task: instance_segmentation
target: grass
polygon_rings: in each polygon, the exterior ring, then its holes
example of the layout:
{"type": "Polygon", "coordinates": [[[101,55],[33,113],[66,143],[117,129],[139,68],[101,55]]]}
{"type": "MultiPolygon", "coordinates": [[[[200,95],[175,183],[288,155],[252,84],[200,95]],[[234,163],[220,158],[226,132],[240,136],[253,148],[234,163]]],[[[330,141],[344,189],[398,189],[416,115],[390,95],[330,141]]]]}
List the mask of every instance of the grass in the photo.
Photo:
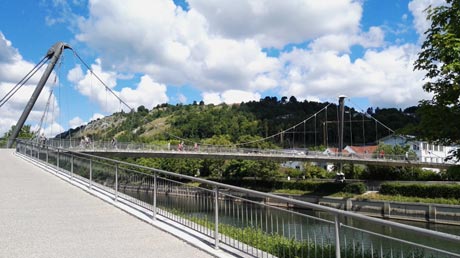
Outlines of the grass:
{"type": "Polygon", "coordinates": [[[312,193],[312,191],[308,191],[293,189],[278,189],[274,191],[273,192],[273,193],[278,194],[282,194],[299,195],[307,195],[312,193]]]}
{"type": "MultiPolygon", "coordinates": [[[[335,257],[335,247],[333,243],[333,239],[327,239],[325,243],[317,243],[315,239],[306,239],[300,240],[293,237],[287,237],[273,232],[269,233],[259,229],[264,226],[255,225],[243,227],[238,227],[227,224],[219,224],[219,233],[266,252],[281,258],[314,257],[326,257],[330,258],[335,257]]],[[[379,255],[376,250],[369,250],[369,248],[361,248],[359,242],[342,246],[341,251],[342,257],[347,257],[347,254],[354,254],[354,257],[361,257],[365,258],[376,257],[379,255]]],[[[198,218],[184,213],[176,209],[165,209],[177,215],[200,225],[208,228],[213,232],[216,225],[205,218],[198,218]]],[[[423,251],[414,249],[409,251],[414,258],[420,258],[425,257],[423,251]]],[[[383,257],[393,257],[392,253],[386,249],[383,257]]]]}
{"type": "Polygon", "coordinates": [[[359,200],[380,200],[384,201],[405,202],[426,203],[442,204],[453,205],[460,205],[460,199],[456,199],[436,198],[429,198],[411,197],[398,195],[394,196],[390,195],[384,195],[376,193],[368,193],[370,194],[359,195],[355,197],[359,200]]]}
{"type": "MultiPolygon", "coordinates": [[[[452,205],[460,205],[460,199],[433,198],[410,197],[406,196],[396,195],[395,196],[389,195],[384,195],[377,193],[370,193],[359,195],[354,194],[350,193],[339,192],[327,196],[331,197],[350,198],[355,198],[359,200],[376,200],[385,201],[402,202],[425,203],[441,204],[452,205]]],[[[310,191],[305,191],[293,189],[278,189],[272,193],[279,194],[302,195],[308,195],[313,193],[310,191]]]]}

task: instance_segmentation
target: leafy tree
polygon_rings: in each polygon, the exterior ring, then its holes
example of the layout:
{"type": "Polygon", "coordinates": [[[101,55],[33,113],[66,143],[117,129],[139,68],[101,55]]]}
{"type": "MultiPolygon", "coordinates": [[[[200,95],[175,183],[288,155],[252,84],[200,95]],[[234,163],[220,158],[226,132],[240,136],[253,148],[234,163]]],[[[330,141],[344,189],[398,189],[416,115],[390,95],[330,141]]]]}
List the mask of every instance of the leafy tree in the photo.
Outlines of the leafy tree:
{"type": "MultiPolygon", "coordinates": [[[[19,133],[17,138],[28,139],[33,138],[34,134],[31,130],[31,126],[29,125],[24,125],[19,133]]],[[[6,146],[6,145],[16,126],[14,125],[13,125],[8,132],[5,133],[1,139],[0,137],[0,147],[6,146]]]]}
{"type": "MultiPolygon", "coordinates": [[[[445,5],[434,7],[431,6],[426,9],[427,19],[432,22],[430,28],[425,32],[426,38],[422,45],[422,49],[414,65],[415,70],[422,70],[426,71],[425,78],[429,80],[423,86],[424,90],[435,95],[431,100],[421,100],[419,112],[421,118],[421,122],[419,126],[421,134],[424,138],[428,140],[445,144],[454,144],[460,142],[460,102],[460,2],[455,0],[446,0],[445,5]]],[[[460,152],[458,149],[454,154],[460,160],[460,152]]]]}

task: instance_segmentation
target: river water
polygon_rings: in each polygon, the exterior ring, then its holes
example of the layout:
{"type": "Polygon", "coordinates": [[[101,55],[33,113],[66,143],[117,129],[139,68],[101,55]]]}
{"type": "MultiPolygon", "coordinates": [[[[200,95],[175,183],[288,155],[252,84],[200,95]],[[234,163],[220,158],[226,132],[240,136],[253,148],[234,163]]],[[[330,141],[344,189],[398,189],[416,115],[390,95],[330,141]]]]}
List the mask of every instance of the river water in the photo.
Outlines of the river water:
{"type": "MultiPolygon", "coordinates": [[[[315,218],[333,221],[333,216],[323,212],[300,209],[296,209],[294,214],[282,208],[269,208],[254,203],[228,201],[220,200],[219,205],[219,222],[241,228],[254,225],[267,233],[275,232],[284,236],[298,240],[311,240],[320,243],[330,244],[334,240],[334,224],[321,221],[315,218]]],[[[401,244],[391,240],[383,239],[377,235],[366,233],[367,231],[379,234],[390,235],[396,238],[453,252],[460,253],[460,244],[423,237],[416,233],[405,231],[350,218],[341,218],[341,223],[347,226],[341,227],[342,231],[341,238],[345,245],[354,245],[360,243],[374,249],[387,250],[401,244]]],[[[213,200],[211,196],[194,198],[182,196],[158,194],[157,201],[159,207],[166,207],[180,210],[185,213],[198,217],[210,217],[214,216],[213,200]]],[[[460,235],[460,226],[446,225],[407,221],[395,221],[400,223],[451,234],[460,235]]],[[[125,193],[149,204],[153,203],[151,192],[139,191],[125,191],[125,193]]]]}

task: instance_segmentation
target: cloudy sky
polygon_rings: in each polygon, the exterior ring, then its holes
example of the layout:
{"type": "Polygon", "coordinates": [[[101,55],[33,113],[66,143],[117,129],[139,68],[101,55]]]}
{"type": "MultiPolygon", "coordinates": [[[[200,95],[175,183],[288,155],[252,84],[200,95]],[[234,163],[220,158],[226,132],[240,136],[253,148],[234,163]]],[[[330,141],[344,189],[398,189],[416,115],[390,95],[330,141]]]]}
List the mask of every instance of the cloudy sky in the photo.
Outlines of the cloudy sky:
{"type": "MultiPolygon", "coordinates": [[[[294,96],[299,100],[307,100],[335,102],[338,96],[343,94],[349,97],[347,105],[360,109],[371,107],[394,107],[403,108],[417,104],[419,100],[431,97],[422,90],[424,72],[413,71],[413,65],[428,25],[423,10],[429,5],[440,5],[441,0],[329,0],[325,1],[309,0],[128,0],[1,0],[0,5],[0,98],[15,85],[39,62],[53,44],[60,41],[67,42],[101,80],[133,108],[143,105],[150,109],[161,103],[190,103],[202,100],[206,103],[235,103],[260,99],[266,96],[294,96]]],[[[42,128],[50,135],[87,122],[99,116],[110,114],[124,108],[72,52],[67,49],[56,67],[27,122],[35,128],[43,120],[42,128]]],[[[42,73],[38,72],[16,95],[0,108],[0,136],[16,123],[42,73]]]]}

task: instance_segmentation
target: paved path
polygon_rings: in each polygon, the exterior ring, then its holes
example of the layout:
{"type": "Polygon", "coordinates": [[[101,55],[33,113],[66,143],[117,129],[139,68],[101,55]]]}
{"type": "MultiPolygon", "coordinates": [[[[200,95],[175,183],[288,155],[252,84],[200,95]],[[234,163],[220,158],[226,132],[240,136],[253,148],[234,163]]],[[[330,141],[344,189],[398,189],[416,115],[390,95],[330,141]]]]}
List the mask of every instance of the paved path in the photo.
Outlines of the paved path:
{"type": "Polygon", "coordinates": [[[188,257],[211,257],[208,253],[201,251],[171,235],[152,226],[124,212],[51,174],[44,171],[14,155],[12,150],[0,149],[0,258],[28,257],[65,258],[76,257],[80,258],[89,257],[188,257]]]}

